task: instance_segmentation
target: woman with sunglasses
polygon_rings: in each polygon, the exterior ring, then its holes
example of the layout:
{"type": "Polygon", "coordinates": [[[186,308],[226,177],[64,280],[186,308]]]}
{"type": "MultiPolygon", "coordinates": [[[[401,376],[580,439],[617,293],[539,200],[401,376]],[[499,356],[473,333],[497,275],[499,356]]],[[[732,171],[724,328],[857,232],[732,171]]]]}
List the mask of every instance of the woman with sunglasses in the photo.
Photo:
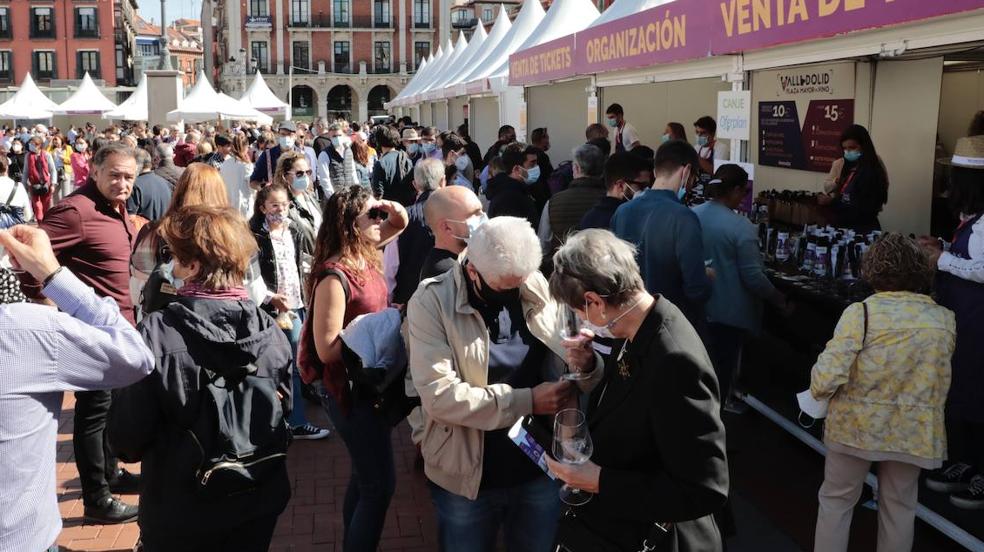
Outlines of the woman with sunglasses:
{"type": "Polygon", "coordinates": [[[377,549],[389,504],[395,487],[395,469],[389,422],[377,415],[369,402],[350,392],[345,366],[342,362],[340,332],[354,317],[383,310],[388,306],[388,291],[381,269],[381,248],[396,238],[408,225],[407,211],[397,202],[376,200],[367,188],[353,186],[335,193],[328,201],[324,213],[324,223],[319,231],[312,273],[308,279],[309,312],[310,322],[304,326],[299,362],[305,382],[319,380],[324,387],[325,406],[350,455],[352,468],[343,508],[343,552],[371,552],[377,549]]]}
{"type": "Polygon", "coordinates": [[[291,207],[287,214],[294,226],[294,231],[300,233],[305,270],[300,274],[303,281],[310,269],[310,259],[314,251],[315,239],[322,222],[322,206],[317,197],[313,183],[313,172],[307,159],[302,152],[289,151],[282,154],[278,160],[272,184],[279,186],[288,191],[291,207]]]}
{"type": "MultiPolygon", "coordinates": [[[[291,206],[287,189],[276,183],[258,190],[255,204],[254,215],[250,221],[250,226],[258,246],[257,260],[261,276],[267,291],[261,307],[276,320],[291,344],[292,358],[296,364],[298,344],[305,315],[301,270],[303,239],[288,216],[291,206]]],[[[292,371],[293,407],[288,421],[294,439],[307,440],[323,439],[329,435],[329,431],[309,423],[305,410],[305,402],[301,390],[302,384],[298,370],[292,371]]]]}

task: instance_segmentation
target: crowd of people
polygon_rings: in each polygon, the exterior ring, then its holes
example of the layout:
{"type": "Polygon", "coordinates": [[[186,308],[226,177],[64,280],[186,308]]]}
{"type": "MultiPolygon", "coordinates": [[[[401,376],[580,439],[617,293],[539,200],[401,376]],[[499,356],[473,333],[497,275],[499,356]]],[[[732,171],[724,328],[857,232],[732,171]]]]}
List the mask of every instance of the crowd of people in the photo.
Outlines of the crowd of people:
{"type": "MultiPolygon", "coordinates": [[[[410,431],[429,483],[441,551],[493,551],[501,540],[509,551],[721,550],[732,527],[723,410],[734,406],[742,346],[761,331],[765,305],[788,317],[796,308],[767,278],[757,228],[737,211],[748,193],[748,174],[729,157],[711,116],[693,122],[693,145],[683,124],[670,121],[656,149],[643,144],[621,105],[610,105],[604,123],[589,125],[570,162],[552,164],[548,128],[533,129],[529,145],[518,141],[515,128],[504,125],[484,154],[463,125],[452,131],[417,125],[408,118],[377,125],[346,122],[211,125],[6,128],[0,145],[0,344],[0,550],[46,550],[62,527],[55,495],[55,435],[64,392],[75,392],[73,443],[87,522],[140,524],[143,550],[266,550],[291,493],[285,459],[292,439],[341,438],[353,465],[341,512],[346,552],[376,551],[396,484],[392,432],[410,431]],[[545,471],[513,442],[517,423],[549,436],[554,414],[581,408],[594,446],[579,464],[547,457],[545,471]],[[564,505],[558,493],[561,482],[592,496],[584,505],[564,505]],[[333,428],[318,427],[305,416],[310,402],[325,410],[333,428]],[[140,506],[123,503],[114,493],[139,490],[140,506]],[[119,467],[117,459],[142,463],[139,477],[119,467]]],[[[984,508],[984,383],[977,368],[984,299],[984,136],[962,139],[953,161],[952,198],[962,221],[952,245],[887,233],[866,252],[862,274],[877,293],[847,309],[812,373],[811,395],[828,403],[826,476],[819,493],[816,550],[846,551],[852,510],[871,462],[879,463],[879,551],[911,549],[919,470],[931,470],[927,484],[965,508],[984,508]]],[[[841,137],[845,156],[834,164],[823,201],[850,228],[873,230],[888,194],[888,177],[865,128],[854,125],[841,137]]]]}

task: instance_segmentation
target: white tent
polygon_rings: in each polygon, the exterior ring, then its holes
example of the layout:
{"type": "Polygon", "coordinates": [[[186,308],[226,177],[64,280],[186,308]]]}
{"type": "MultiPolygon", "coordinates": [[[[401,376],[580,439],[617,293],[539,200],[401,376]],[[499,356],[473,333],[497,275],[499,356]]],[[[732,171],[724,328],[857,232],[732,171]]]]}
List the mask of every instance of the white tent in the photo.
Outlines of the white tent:
{"type": "Polygon", "coordinates": [[[508,57],[521,46],[543,19],[545,14],[539,0],[525,0],[524,4],[512,25],[509,31],[483,61],[474,68],[461,82],[468,83],[488,77],[504,63],[508,63],[508,57]]]}
{"type": "Polygon", "coordinates": [[[269,115],[283,115],[289,117],[289,105],[285,102],[279,99],[269,88],[259,71],[257,71],[252,82],[240,99],[240,102],[256,110],[269,115]]]}
{"type": "Polygon", "coordinates": [[[500,8],[496,21],[481,47],[466,64],[458,64],[462,65],[445,84],[446,97],[455,97],[460,95],[456,89],[457,84],[468,82],[464,79],[477,67],[481,65],[498,44],[508,33],[513,25],[504,9],[500,8]]]}
{"type": "Polygon", "coordinates": [[[415,85],[422,73],[429,63],[427,58],[423,58],[417,69],[417,71],[400,92],[391,101],[386,104],[387,109],[400,106],[403,104],[404,96],[406,90],[415,85]]]}
{"type": "Polygon", "coordinates": [[[439,85],[448,75],[451,70],[460,60],[468,46],[468,42],[465,37],[464,33],[460,33],[451,55],[446,61],[444,65],[444,70],[432,80],[425,89],[420,92],[429,100],[435,100],[443,98],[439,85]]]}
{"type": "Polygon", "coordinates": [[[52,112],[57,115],[86,115],[101,114],[116,109],[116,105],[101,93],[87,72],[86,72],[78,89],[52,112]]]}
{"type": "Polygon", "coordinates": [[[270,117],[224,94],[217,93],[210,85],[203,70],[198,75],[196,83],[182,101],[177,109],[168,112],[167,120],[171,122],[183,121],[192,123],[220,119],[270,121],[270,117]]]}
{"type": "Polygon", "coordinates": [[[436,63],[443,57],[443,49],[440,45],[436,53],[431,53],[427,59],[420,66],[415,76],[401,92],[395,100],[400,105],[410,105],[409,101],[415,90],[418,90],[425,85],[428,78],[436,67],[436,63]]]}
{"type": "Polygon", "coordinates": [[[468,66],[471,62],[475,55],[479,53],[488,36],[483,24],[478,24],[467,47],[458,59],[453,67],[448,67],[443,76],[435,84],[433,89],[438,90],[442,97],[453,97],[453,94],[449,94],[449,90],[447,86],[460,68],[468,66]]]}
{"type": "MultiPolygon", "coordinates": [[[[599,13],[592,0],[556,0],[551,6],[539,24],[532,32],[521,46],[514,51],[518,52],[581,31],[589,26],[593,21],[599,17],[599,13]]],[[[507,79],[509,74],[509,63],[508,58],[488,78],[493,79],[507,79]]]]}
{"type": "Polygon", "coordinates": [[[149,120],[148,94],[147,87],[147,76],[143,75],[135,91],[122,103],[115,109],[102,114],[104,119],[109,119],[139,121],[145,121],[149,120]]]}
{"type": "Polygon", "coordinates": [[[676,0],[617,0],[589,25],[584,28],[600,25],[618,19],[634,15],[646,10],[675,1],[676,0]]]}
{"type": "Polygon", "coordinates": [[[439,59],[435,57],[434,67],[430,70],[426,80],[419,88],[414,91],[412,98],[412,103],[419,103],[425,100],[421,93],[429,88],[432,82],[441,76],[446,68],[447,64],[454,52],[454,47],[449,37],[443,47],[439,47],[439,51],[443,51],[443,55],[439,59]]]}
{"type": "Polygon", "coordinates": [[[51,118],[58,105],[42,93],[28,72],[16,93],[0,106],[0,119],[19,119],[23,120],[46,119],[51,118]]]}

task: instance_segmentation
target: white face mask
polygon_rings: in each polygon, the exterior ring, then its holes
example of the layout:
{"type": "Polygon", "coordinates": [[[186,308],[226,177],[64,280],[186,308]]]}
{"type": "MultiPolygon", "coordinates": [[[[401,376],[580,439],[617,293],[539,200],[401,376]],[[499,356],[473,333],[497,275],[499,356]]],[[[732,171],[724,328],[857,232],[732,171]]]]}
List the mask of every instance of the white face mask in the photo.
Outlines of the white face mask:
{"type": "Polygon", "coordinates": [[[458,170],[462,172],[466,171],[470,163],[470,158],[466,155],[461,155],[455,160],[455,165],[458,170]]]}
{"type": "Polygon", "coordinates": [[[466,244],[470,240],[470,236],[474,234],[477,229],[488,221],[489,219],[486,213],[482,211],[482,213],[470,216],[464,221],[460,221],[448,219],[449,222],[456,222],[465,224],[467,226],[469,233],[467,237],[456,236],[452,234],[452,236],[465,242],[466,244]]]}
{"type": "Polygon", "coordinates": [[[278,139],[278,143],[282,149],[288,149],[293,147],[295,141],[293,137],[289,136],[280,136],[278,139]]]}
{"type": "Polygon", "coordinates": [[[613,339],[615,338],[610,329],[620,320],[636,308],[643,301],[642,297],[633,304],[616,317],[603,326],[599,326],[592,323],[587,318],[587,304],[585,304],[585,313],[586,317],[583,322],[585,327],[593,332],[596,336],[607,339],[613,339]]]}
{"type": "Polygon", "coordinates": [[[173,272],[174,267],[174,263],[173,259],[166,263],[161,265],[161,269],[164,276],[167,280],[169,280],[175,289],[180,289],[184,283],[183,279],[176,277],[173,272]]]}

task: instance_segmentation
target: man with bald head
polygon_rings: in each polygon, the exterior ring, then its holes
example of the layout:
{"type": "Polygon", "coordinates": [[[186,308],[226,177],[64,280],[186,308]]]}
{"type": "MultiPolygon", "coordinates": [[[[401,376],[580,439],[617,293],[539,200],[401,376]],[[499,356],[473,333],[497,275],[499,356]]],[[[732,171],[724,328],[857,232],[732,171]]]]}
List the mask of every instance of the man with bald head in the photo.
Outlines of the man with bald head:
{"type": "Polygon", "coordinates": [[[420,281],[437,276],[458,265],[458,258],[467,246],[467,240],[473,230],[486,221],[487,217],[476,194],[466,187],[460,186],[448,186],[433,193],[424,205],[424,217],[434,237],[434,246],[425,259],[421,268],[420,281]]]}

